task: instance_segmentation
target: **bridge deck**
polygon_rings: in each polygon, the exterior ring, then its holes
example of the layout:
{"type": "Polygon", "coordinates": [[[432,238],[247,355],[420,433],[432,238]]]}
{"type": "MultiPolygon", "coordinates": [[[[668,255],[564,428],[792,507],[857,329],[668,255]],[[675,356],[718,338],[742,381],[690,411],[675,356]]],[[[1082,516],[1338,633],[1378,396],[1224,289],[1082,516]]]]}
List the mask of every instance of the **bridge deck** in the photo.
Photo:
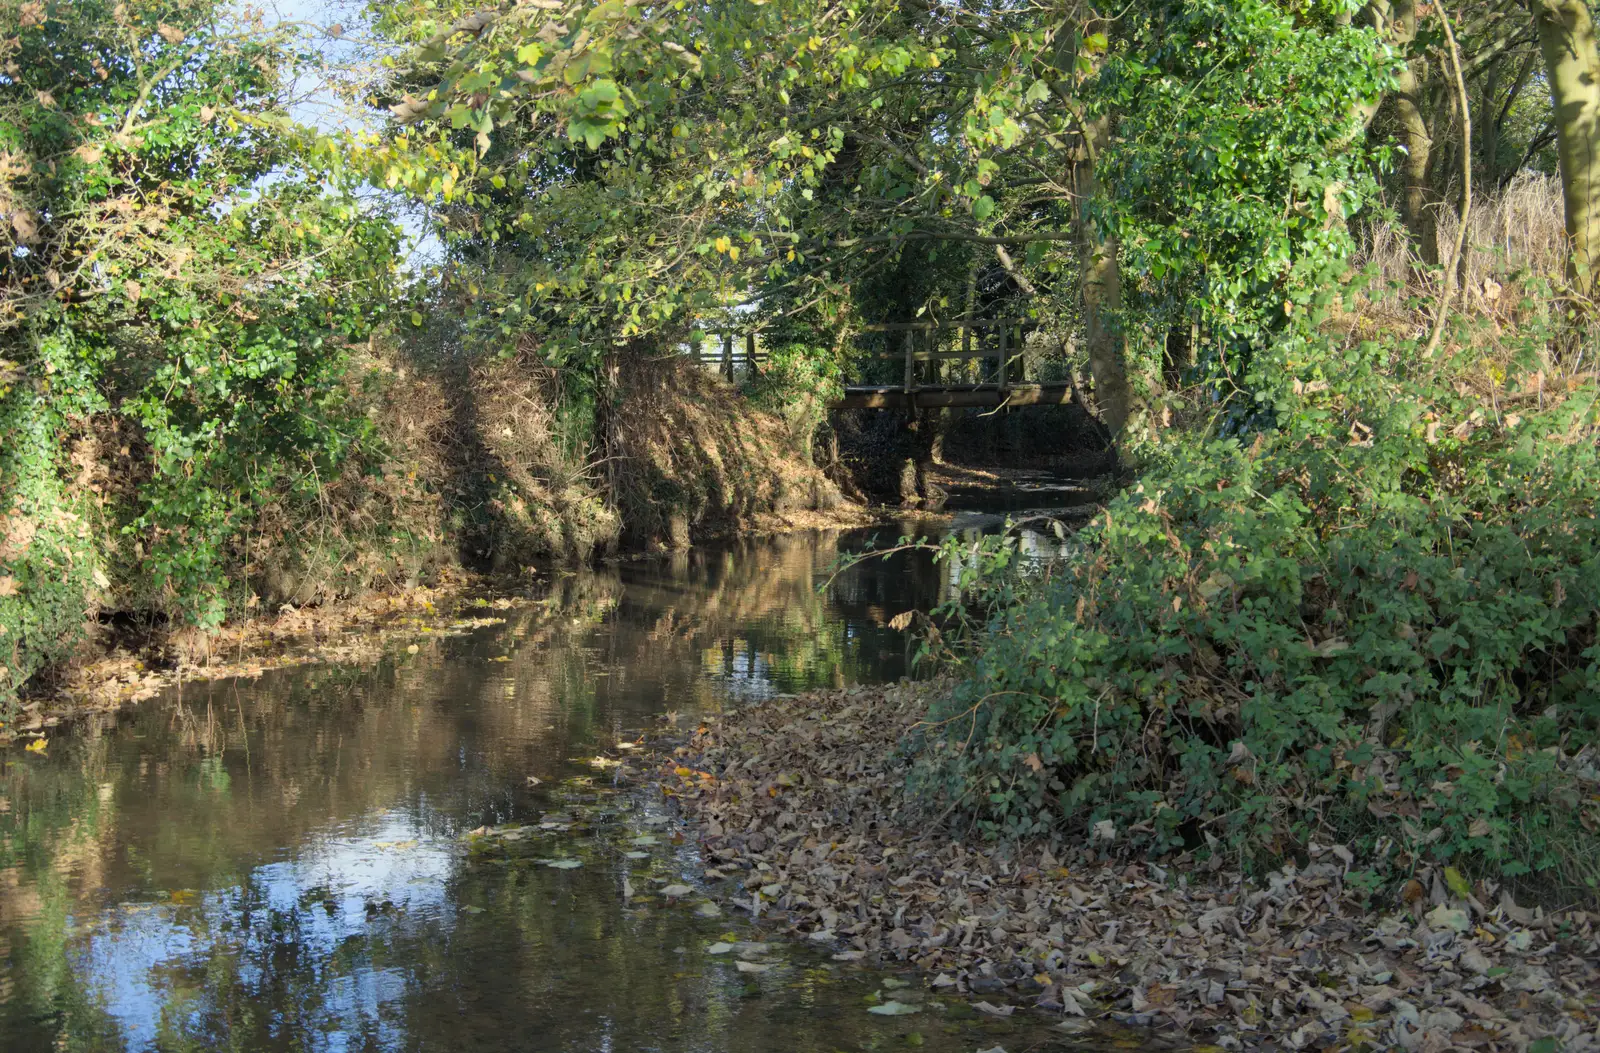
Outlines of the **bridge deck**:
{"type": "Polygon", "coordinates": [[[832,409],[904,409],[952,407],[1044,406],[1071,403],[1072,387],[1066,383],[1052,384],[1013,383],[1008,385],[984,384],[922,386],[889,385],[885,386],[847,386],[843,398],[832,403],[832,409]]]}

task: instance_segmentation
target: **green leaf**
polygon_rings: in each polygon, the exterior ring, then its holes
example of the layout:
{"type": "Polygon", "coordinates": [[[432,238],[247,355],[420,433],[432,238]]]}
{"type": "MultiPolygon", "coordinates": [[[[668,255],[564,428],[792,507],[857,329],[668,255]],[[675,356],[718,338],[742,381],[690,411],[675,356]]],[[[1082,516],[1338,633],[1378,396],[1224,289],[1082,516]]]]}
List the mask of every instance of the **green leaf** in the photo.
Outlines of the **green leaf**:
{"type": "Polygon", "coordinates": [[[982,195],[973,202],[972,211],[974,218],[981,221],[989,217],[995,210],[996,205],[993,199],[987,195],[982,195]]]}
{"type": "Polygon", "coordinates": [[[1456,868],[1446,866],[1444,872],[1445,883],[1452,893],[1461,898],[1468,898],[1471,894],[1471,885],[1456,868]]]}

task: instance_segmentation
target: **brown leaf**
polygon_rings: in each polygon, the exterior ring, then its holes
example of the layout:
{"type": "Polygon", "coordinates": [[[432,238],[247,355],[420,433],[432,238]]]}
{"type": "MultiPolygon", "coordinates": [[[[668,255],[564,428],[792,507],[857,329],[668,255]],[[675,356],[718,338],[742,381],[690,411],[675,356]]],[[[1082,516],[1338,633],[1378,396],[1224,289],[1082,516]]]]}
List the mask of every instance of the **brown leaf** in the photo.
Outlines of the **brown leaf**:
{"type": "Polygon", "coordinates": [[[170,44],[177,44],[182,42],[186,38],[186,34],[182,30],[164,23],[160,23],[157,28],[158,34],[170,44]]]}
{"type": "Polygon", "coordinates": [[[24,244],[32,244],[38,237],[38,228],[35,218],[28,212],[19,210],[11,215],[11,225],[16,234],[18,241],[24,244]]]}

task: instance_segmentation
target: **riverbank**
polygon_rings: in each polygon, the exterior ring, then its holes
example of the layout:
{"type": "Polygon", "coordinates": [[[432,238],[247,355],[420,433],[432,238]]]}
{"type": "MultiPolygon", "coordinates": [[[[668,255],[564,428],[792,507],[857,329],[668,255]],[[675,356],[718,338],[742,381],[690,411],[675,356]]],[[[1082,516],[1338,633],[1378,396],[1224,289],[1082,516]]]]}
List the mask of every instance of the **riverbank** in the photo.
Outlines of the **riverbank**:
{"type": "MultiPolygon", "coordinates": [[[[0,747],[16,739],[31,740],[84,713],[114,711],[141,702],[178,683],[242,677],[252,679],[271,669],[321,662],[365,663],[412,638],[457,634],[491,623],[495,612],[544,603],[542,582],[445,566],[428,585],[371,589],[357,596],[339,597],[307,605],[282,604],[277,610],[227,623],[209,634],[192,628],[149,625],[136,628],[107,625],[90,634],[73,659],[39,677],[9,722],[0,721],[0,747]]],[[[736,529],[724,529],[700,539],[706,543],[761,538],[806,531],[867,528],[886,521],[891,511],[844,503],[827,510],[804,509],[753,514],[736,529]]],[[[665,550],[660,546],[609,558],[611,562],[650,557],[665,550]]],[[[544,572],[570,570],[557,564],[544,572]]]]}
{"type": "Polygon", "coordinates": [[[1356,863],[1342,845],[1314,846],[1309,859],[1254,881],[1222,865],[1180,857],[1157,864],[1108,858],[1094,846],[1037,841],[1000,848],[946,824],[943,808],[908,793],[905,738],[927,712],[935,686],[905,683],[884,688],[854,688],[769,700],[703,725],[668,764],[665,790],[679,801],[716,877],[745,876],[729,902],[797,938],[836,946],[841,958],[914,964],[932,988],[966,995],[982,1013],[1047,1012],[1069,1021],[1102,1018],[1183,1032],[1192,1040],[1226,1048],[1399,1048],[1437,1053],[1451,1049],[1554,1051],[1600,1049],[1600,952],[1593,914],[1523,908],[1488,882],[1462,888],[1444,874],[1420,871],[1408,904],[1369,901],[1350,876],[1356,863]]]}
{"type": "Polygon", "coordinates": [[[87,714],[112,712],[138,704],[175,685],[232,678],[255,679],[270,670],[323,662],[370,664],[389,649],[403,647],[406,639],[457,635],[503,620],[497,613],[536,604],[536,599],[484,596],[480,577],[463,573],[445,574],[435,586],[378,593],[301,608],[287,605],[276,613],[222,626],[211,634],[188,629],[112,634],[86,644],[77,659],[51,672],[37,690],[23,700],[13,721],[0,724],[0,747],[17,740],[34,741],[47,735],[49,729],[87,714]]]}

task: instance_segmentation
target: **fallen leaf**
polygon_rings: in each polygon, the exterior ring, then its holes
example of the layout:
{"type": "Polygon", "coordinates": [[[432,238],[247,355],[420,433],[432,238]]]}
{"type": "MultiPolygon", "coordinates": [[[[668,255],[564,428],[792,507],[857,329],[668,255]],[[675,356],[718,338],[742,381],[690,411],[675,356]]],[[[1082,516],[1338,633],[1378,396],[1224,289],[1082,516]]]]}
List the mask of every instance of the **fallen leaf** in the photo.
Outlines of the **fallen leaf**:
{"type": "Polygon", "coordinates": [[[1425,915],[1425,919],[1431,928],[1437,931],[1450,930],[1460,933],[1466,932],[1470,927],[1470,919],[1465,911],[1458,909],[1453,909],[1442,904],[1425,915]]]}
{"type": "Polygon", "coordinates": [[[891,1000],[868,1008],[868,1012],[876,1015],[891,1016],[909,1015],[920,1012],[921,1007],[891,1000]]]}
{"type": "Polygon", "coordinates": [[[986,1014],[1001,1017],[1008,1017],[1014,1013],[1015,1006],[1007,1005],[1003,1006],[995,1005],[986,1001],[972,1002],[973,1008],[986,1014]]]}

